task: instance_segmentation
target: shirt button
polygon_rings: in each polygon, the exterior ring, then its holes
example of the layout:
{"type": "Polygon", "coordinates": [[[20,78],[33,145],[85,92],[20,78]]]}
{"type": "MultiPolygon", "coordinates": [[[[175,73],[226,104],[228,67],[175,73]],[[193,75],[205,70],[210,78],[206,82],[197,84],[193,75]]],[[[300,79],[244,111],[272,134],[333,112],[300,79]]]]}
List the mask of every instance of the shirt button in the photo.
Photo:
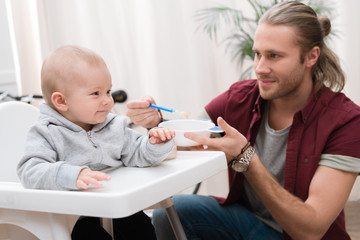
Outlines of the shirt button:
{"type": "Polygon", "coordinates": [[[305,158],[304,161],[306,163],[308,163],[309,159],[308,161],[308,158],[305,158]]]}

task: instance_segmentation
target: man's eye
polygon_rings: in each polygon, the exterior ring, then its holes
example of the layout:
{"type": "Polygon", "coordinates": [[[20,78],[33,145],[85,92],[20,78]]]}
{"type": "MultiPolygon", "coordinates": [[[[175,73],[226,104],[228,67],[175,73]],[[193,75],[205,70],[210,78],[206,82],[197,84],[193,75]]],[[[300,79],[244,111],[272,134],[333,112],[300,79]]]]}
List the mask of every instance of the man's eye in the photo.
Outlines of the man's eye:
{"type": "Polygon", "coordinates": [[[258,52],[254,51],[254,56],[259,57],[261,54],[258,52]]]}
{"type": "Polygon", "coordinates": [[[273,58],[278,58],[280,56],[277,54],[270,54],[270,57],[273,58]]]}

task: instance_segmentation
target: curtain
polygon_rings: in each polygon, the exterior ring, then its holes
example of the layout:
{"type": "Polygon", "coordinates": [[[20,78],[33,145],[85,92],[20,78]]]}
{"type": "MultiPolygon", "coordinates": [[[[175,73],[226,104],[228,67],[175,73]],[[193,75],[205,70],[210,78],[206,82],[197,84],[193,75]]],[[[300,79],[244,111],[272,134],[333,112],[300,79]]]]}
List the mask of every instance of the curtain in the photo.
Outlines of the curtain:
{"type": "MultiPolygon", "coordinates": [[[[42,62],[49,52],[64,44],[75,44],[87,47],[97,52],[105,59],[112,74],[114,90],[123,89],[128,93],[130,99],[138,99],[146,95],[154,96],[158,104],[186,111],[197,111],[214,97],[228,88],[230,84],[238,80],[241,73],[239,66],[232,62],[230,54],[226,54],[223,45],[210,40],[205,33],[196,30],[199,25],[194,18],[196,11],[204,8],[222,5],[237,8],[246,9],[246,1],[226,0],[217,3],[209,0],[181,0],[177,1],[157,0],[110,0],[106,1],[96,0],[41,0],[35,1],[11,0],[6,3],[11,5],[19,66],[19,81],[22,94],[40,93],[40,71],[42,62]]],[[[356,22],[360,18],[356,11],[360,6],[360,2],[355,0],[336,2],[337,15],[333,20],[333,28],[339,35],[329,44],[338,53],[348,79],[344,92],[356,102],[360,104],[359,86],[360,70],[358,62],[360,30],[348,22],[356,22]]]]}
{"type": "MultiPolygon", "coordinates": [[[[198,24],[193,17],[196,11],[203,8],[213,6],[213,2],[202,0],[194,1],[190,0],[174,1],[162,0],[150,1],[134,0],[130,1],[122,0],[110,0],[106,1],[98,0],[52,0],[26,1],[26,6],[22,5],[25,1],[17,0],[11,2],[16,21],[17,44],[21,61],[21,81],[23,94],[40,93],[40,71],[42,62],[49,52],[64,44],[75,44],[90,48],[102,56],[105,60],[112,75],[113,83],[113,90],[123,89],[127,92],[129,99],[138,99],[147,95],[153,96],[159,105],[185,111],[196,112],[200,109],[214,97],[228,88],[230,84],[238,80],[241,71],[225,52],[223,46],[210,40],[202,31],[197,31],[198,24]],[[25,13],[32,9],[33,14],[25,13]]],[[[236,7],[236,1],[223,1],[224,5],[236,7]]]]}
{"type": "Polygon", "coordinates": [[[23,93],[36,93],[40,92],[40,72],[42,59],[41,56],[41,46],[38,19],[38,14],[35,1],[7,0],[6,2],[9,14],[9,22],[13,24],[13,26],[9,26],[13,35],[13,48],[14,58],[15,59],[16,79],[20,95],[23,93]]]}

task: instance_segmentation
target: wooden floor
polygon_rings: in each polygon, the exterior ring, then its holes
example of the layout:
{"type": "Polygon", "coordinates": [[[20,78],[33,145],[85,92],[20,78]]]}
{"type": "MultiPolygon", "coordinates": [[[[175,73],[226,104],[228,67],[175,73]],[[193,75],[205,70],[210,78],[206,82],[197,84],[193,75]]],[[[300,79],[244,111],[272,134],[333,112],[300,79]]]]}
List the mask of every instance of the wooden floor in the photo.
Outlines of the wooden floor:
{"type": "Polygon", "coordinates": [[[352,240],[360,240],[360,202],[351,202],[351,201],[346,204],[345,209],[346,226],[347,230],[350,235],[352,240]]]}

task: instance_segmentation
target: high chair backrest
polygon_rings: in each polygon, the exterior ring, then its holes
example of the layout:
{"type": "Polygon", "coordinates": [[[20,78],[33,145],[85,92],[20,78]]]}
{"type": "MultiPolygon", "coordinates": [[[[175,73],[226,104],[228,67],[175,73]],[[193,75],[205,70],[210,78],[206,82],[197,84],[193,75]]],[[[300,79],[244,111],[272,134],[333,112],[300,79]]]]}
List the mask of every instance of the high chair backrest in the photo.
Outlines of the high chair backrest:
{"type": "Polygon", "coordinates": [[[17,165],[22,156],[26,139],[27,133],[38,118],[39,114],[38,108],[27,103],[14,101],[0,103],[0,181],[11,182],[20,182],[16,172],[17,165]]]}

